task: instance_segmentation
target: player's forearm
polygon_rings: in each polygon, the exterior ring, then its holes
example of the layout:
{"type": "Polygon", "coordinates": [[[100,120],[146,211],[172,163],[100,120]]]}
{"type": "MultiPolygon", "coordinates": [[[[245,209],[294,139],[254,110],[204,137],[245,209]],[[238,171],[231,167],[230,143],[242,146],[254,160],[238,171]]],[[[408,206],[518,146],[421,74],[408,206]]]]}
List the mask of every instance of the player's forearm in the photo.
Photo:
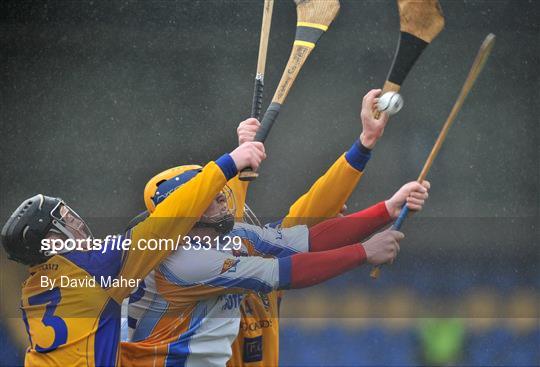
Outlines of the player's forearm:
{"type": "Polygon", "coordinates": [[[306,253],[296,254],[289,257],[279,259],[279,263],[280,289],[293,289],[313,286],[333,278],[351,270],[363,264],[366,260],[366,253],[363,246],[359,244],[354,244],[337,249],[315,253],[306,253]]]}
{"type": "Polygon", "coordinates": [[[308,192],[303,195],[291,206],[287,215],[284,219],[282,225],[285,228],[300,224],[314,225],[322,220],[336,216],[340,211],[357,185],[362,176],[365,167],[371,156],[370,150],[362,146],[357,140],[347,152],[337,159],[334,163],[311,187],[308,192]]]}
{"type": "Polygon", "coordinates": [[[382,227],[390,223],[391,219],[384,202],[379,203],[361,211],[346,216],[329,219],[314,226],[309,229],[309,240],[310,252],[324,251],[352,244],[358,242],[374,233],[382,227]]]}

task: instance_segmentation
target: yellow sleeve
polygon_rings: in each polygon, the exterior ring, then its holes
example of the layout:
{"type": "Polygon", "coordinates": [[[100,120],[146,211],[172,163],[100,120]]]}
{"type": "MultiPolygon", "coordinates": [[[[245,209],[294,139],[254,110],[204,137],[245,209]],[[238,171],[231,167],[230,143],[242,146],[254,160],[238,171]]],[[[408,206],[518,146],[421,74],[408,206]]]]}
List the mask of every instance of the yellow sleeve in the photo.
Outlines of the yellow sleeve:
{"type": "MultiPolygon", "coordinates": [[[[131,235],[131,247],[125,253],[121,269],[117,277],[121,279],[142,279],[171,252],[173,246],[165,246],[160,250],[139,249],[139,244],[146,246],[149,240],[172,240],[175,244],[177,239],[186,235],[222,189],[226,182],[226,178],[221,169],[216,163],[210,161],[199,174],[176,190],[156,208],[150,217],[133,228],[131,235]]],[[[111,297],[120,303],[132,291],[133,286],[108,288],[111,297]]]]}
{"type": "Polygon", "coordinates": [[[243,220],[244,212],[244,207],[246,199],[248,186],[249,186],[249,182],[240,180],[238,174],[227,183],[227,184],[231,189],[234,195],[236,208],[235,217],[238,220],[243,220]]]}
{"type": "Polygon", "coordinates": [[[337,215],[357,185],[364,172],[362,172],[352,167],[347,161],[344,153],[326,172],[326,173],[315,182],[307,193],[302,196],[291,206],[287,215],[284,219],[282,225],[285,228],[300,224],[314,225],[326,219],[337,215]]]}

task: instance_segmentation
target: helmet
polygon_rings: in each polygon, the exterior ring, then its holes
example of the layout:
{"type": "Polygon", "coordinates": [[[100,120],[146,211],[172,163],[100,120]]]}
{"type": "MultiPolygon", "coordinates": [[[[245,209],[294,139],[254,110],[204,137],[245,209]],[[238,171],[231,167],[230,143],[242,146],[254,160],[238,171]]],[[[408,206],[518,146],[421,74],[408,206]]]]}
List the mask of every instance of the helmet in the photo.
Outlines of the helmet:
{"type": "MultiPolygon", "coordinates": [[[[151,214],[155,209],[156,205],[172,192],[178,185],[171,191],[165,192],[165,190],[157,190],[160,185],[166,181],[178,176],[189,171],[201,172],[202,167],[198,165],[183,165],[166,170],[158,174],[149,180],[146,185],[144,191],[144,201],[147,209],[151,214]]],[[[182,184],[188,181],[186,179],[182,184]]]]}
{"type": "Polygon", "coordinates": [[[50,231],[62,234],[70,238],[74,238],[74,231],[81,231],[86,236],[91,237],[91,232],[82,219],[70,208],[66,205],[62,199],[38,194],[24,201],[12,214],[5,224],[1,232],[1,242],[10,259],[26,265],[35,265],[44,262],[52,253],[41,250],[41,242],[50,231]],[[68,216],[77,220],[77,228],[73,227],[71,222],[65,221],[68,216]]]}
{"type": "MultiPolygon", "coordinates": [[[[196,176],[203,168],[197,165],[185,165],[169,169],[160,173],[149,180],[145,187],[144,194],[144,199],[147,211],[151,213],[155,210],[156,206],[178,188],[196,176]]],[[[211,216],[203,216],[196,224],[197,227],[207,227],[214,228],[219,234],[225,234],[231,231],[234,225],[235,202],[232,190],[226,185],[222,193],[227,201],[229,210],[225,213],[221,213],[211,216]]],[[[137,222],[135,218],[131,222],[137,222]]]]}

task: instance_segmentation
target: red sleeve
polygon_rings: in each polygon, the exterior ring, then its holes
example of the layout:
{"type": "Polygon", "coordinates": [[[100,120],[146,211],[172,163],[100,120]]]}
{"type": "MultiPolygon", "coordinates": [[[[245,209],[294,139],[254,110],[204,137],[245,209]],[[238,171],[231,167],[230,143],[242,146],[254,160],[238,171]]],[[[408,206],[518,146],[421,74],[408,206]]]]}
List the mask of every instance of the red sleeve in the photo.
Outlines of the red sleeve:
{"type": "Polygon", "coordinates": [[[356,243],[371,235],[382,227],[390,223],[391,219],[384,201],[365,209],[344,217],[338,217],[327,220],[314,226],[309,229],[309,234],[310,252],[316,252],[329,250],[356,243]]]}
{"type": "Polygon", "coordinates": [[[366,254],[363,246],[359,244],[354,244],[337,249],[313,253],[302,253],[279,259],[280,273],[280,287],[285,288],[302,288],[315,285],[340,275],[362,264],[366,259],[366,254]]]}

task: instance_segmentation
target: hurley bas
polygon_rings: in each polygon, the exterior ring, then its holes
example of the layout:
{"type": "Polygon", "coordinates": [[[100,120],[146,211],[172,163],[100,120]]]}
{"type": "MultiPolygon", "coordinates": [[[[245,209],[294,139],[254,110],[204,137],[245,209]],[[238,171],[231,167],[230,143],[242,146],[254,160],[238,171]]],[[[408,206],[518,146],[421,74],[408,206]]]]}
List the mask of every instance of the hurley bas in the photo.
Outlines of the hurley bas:
{"type": "Polygon", "coordinates": [[[142,279],[125,278],[121,276],[119,277],[107,276],[93,277],[89,276],[82,278],[79,277],[73,278],[66,276],[60,276],[60,278],[50,278],[47,276],[41,276],[40,283],[42,288],[48,288],[51,290],[56,287],[64,288],[69,287],[79,287],[86,288],[90,287],[113,288],[123,287],[132,288],[138,287],[142,279]]]}

